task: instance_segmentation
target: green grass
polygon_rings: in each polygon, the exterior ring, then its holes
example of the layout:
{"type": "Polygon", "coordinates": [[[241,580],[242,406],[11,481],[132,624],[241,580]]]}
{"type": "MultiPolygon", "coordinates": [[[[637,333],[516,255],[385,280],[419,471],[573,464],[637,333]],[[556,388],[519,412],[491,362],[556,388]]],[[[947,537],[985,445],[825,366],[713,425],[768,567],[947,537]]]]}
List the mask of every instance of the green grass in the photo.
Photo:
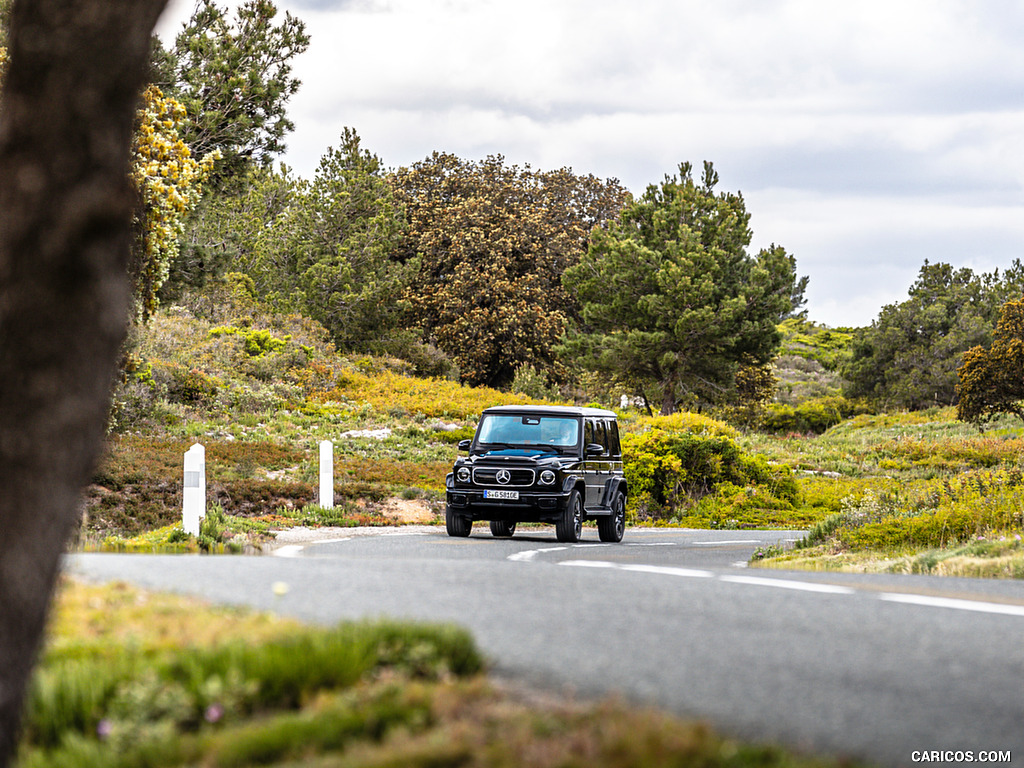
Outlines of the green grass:
{"type": "MultiPolygon", "coordinates": [[[[992,541],[1017,542],[1024,531],[1024,505],[1021,501],[1021,487],[1024,482],[1022,427],[1006,418],[985,433],[956,421],[950,408],[913,414],[860,416],[817,437],[797,442],[800,450],[787,452],[799,465],[832,475],[809,475],[802,480],[805,501],[820,510],[807,538],[796,546],[798,551],[757,560],[759,566],[910,572],[1019,578],[1023,570],[1016,547],[990,546],[992,541]]],[[[768,451],[773,448],[759,437],[768,451]]]]}

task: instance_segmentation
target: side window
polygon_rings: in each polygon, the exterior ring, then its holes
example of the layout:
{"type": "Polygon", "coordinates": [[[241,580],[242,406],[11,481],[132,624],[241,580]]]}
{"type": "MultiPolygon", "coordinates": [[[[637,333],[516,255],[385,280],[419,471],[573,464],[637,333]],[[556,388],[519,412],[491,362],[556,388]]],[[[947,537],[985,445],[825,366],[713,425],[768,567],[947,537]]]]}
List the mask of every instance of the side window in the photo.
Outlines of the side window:
{"type": "Polygon", "coordinates": [[[608,452],[608,444],[604,420],[599,420],[595,422],[595,429],[594,442],[603,446],[605,456],[608,452]]]}
{"type": "Polygon", "coordinates": [[[584,446],[596,442],[594,431],[594,422],[589,419],[585,421],[584,434],[584,446]]]}
{"type": "Polygon", "coordinates": [[[607,447],[611,455],[617,458],[621,456],[621,450],[617,422],[610,419],[607,423],[607,447]]]}

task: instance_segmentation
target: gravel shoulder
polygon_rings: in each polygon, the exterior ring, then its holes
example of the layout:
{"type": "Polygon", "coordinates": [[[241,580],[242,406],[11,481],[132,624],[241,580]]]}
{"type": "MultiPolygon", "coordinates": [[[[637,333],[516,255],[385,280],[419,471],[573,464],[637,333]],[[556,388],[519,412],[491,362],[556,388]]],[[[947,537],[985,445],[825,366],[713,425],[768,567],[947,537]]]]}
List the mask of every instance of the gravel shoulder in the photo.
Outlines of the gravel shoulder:
{"type": "Polygon", "coordinates": [[[312,528],[299,526],[276,532],[274,540],[264,545],[264,551],[272,551],[283,546],[299,545],[364,536],[375,536],[433,533],[442,529],[435,525],[403,525],[398,527],[390,526],[343,527],[324,527],[312,528]]]}

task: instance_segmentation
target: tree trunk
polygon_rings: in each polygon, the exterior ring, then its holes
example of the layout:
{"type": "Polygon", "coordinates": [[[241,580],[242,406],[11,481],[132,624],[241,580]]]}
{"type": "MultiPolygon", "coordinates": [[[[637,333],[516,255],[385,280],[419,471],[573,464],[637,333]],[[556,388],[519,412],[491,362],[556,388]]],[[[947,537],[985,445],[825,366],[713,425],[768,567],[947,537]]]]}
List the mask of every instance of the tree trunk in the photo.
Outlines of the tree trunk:
{"type": "Polygon", "coordinates": [[[26,687],[39,647],[64,545],[75,524],[81,490],[93,472],[101,449],[111,385],[128,318],[129,288],[127,273],[133,195],[128,178],[134,112],[147,67],[150,35],[166,0],[16,0],[11,14],[8,67],[0,103],[0,768],[9,764],[15,748],[26,687]]]}
{"type": "Polygon", "coordinates": [[[676,375],[669,375],[662,383],[662,401],[660,415],[665,416],[672,415],[675,410],[677,401],[676,384],[676,375]]]}

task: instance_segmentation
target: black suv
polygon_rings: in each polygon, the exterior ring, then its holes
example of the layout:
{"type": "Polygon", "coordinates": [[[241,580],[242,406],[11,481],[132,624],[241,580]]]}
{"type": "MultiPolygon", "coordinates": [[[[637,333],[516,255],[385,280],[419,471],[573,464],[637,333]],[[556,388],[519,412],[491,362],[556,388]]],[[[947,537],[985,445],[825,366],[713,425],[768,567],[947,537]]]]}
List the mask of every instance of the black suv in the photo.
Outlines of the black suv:
{"type": "Polygon", "coordinates": [[[446,480],[446,525],[449,536],[468,537],[474,520],[488,520],[494,537],[511,537],[518,522],[554,522],[558,541],[575,542],[580,539],[584,520],[596,519],[601,541],[620,542],[624,534],[627,486],[625,482],[616,414],[610,411],[592,408],[544,406],[499,406],[484,410],[473,439],[460,441],[458,449],[470,452],[468,457],[459,457],[446,480]]]}

